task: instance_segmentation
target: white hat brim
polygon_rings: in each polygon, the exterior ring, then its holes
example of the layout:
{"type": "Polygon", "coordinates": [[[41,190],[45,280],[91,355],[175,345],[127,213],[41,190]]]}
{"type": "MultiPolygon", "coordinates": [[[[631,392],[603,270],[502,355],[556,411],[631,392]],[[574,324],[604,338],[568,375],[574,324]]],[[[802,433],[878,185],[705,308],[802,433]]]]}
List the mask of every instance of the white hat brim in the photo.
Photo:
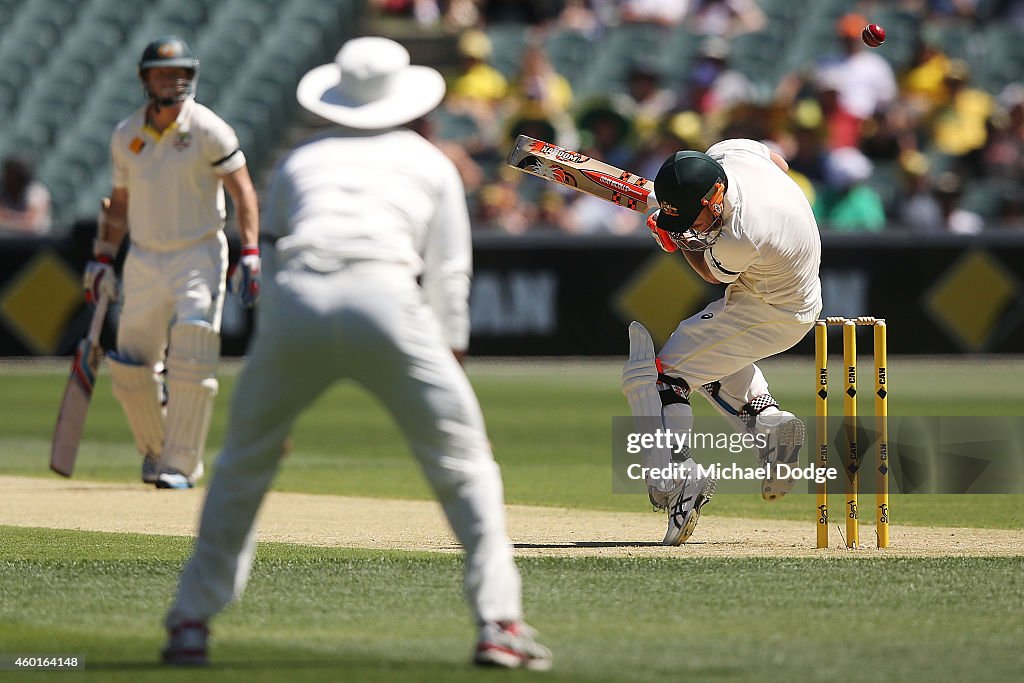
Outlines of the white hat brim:
{"type": "Polygon", "coordinates": [[[397,126],[414,120],[432,111],[443,99],[445,92],[445,82],[440,73],[431,67],[411,65],[394,75],[394,81],[389,92],[382,97],[365,104],[344,101],[336,89],[341,80],[340,69],[334,62],[316,67],[303,76],[297,87],[296,96],[301,106],[314,114],[344,126],[358,129],[375,130],[397,126]]]}

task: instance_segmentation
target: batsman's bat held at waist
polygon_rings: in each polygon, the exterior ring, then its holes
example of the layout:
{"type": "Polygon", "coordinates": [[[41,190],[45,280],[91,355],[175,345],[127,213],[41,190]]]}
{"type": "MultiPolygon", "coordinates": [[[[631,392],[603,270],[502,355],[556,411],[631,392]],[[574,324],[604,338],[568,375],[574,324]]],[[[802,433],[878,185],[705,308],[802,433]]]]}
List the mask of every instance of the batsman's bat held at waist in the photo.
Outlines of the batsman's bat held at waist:
{"type": "Polygon", "coordinates": [[[519,135],[507,158],[508,165],[531,174],[572,188],[641,213],[647,213],[649,207],[656,204],[653,189],[653,181],[574,151],[567,150],[550,143],[523,135],[519,135]]]}

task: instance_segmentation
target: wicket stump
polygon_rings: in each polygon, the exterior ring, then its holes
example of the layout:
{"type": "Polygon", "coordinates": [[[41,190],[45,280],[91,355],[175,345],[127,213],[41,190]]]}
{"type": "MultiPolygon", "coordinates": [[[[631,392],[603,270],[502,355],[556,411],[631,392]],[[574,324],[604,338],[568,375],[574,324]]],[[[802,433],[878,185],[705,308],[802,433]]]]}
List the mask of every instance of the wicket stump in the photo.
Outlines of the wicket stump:
{"type": "MultiPolygon", "coordinates": [[[[875,419],[878,438],[876,480],[876,531],[878,548],[886,548],[889,544],[888,474],[887,362],[886,324],[884,319],[863,316],[858,318],[828,317],[815,323],[816,395],[817,468],[828,467],[828,343],[827,336],[828,326],[843,325],[844,385],[844,451],[841,459],[846,473],[845,486],[846,546],[852,548],[859,547],[859,503],[860,459],[858,453],[857,430],[857,326],[869,326],[873,327],[873,346],[875,381],[875,419]]],[[[827,483],[818,483],[816,490],[817,515],[816,526],[816,548],[827,548],[829,519],[827,483]]]]}

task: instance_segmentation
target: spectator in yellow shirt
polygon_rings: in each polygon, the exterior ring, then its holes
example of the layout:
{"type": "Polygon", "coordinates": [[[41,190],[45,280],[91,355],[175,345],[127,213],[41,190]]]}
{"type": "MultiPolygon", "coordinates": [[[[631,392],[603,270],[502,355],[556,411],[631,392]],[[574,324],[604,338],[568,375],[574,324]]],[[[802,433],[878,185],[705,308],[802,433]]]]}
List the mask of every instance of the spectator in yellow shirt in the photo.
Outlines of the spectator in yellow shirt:
{"type": "Polygon", "coordinates": [[[983,91],[969,87],[969,69],[966,63],[960,60],[952,60],[945,81],[949,94],[947,103],[935,112],[933,126],[933,136],[935,147],[941,152],[951,157],[961,157],[984,147],[988,136],[986,124],[993,110],[992,96],[983,91]]]}
{"type": "Polygon", "coordinates": [[[462,34],[458,42],[462,73],[453,80],[450,97],[481,101],[493,104],[505,97],[508,91],[508,83],[504,76],[495,68],[489,64],[492,53],[491,41],[486,34],[478,30],[470,30],[462,34]]]}
{"type": "Polygon", "coordinates": [[[511,94],[519,104],[529,104],[531,109],[537,110],[549,117],[566,113],[572,105],[573,95],[571,86],[567,80],[555,70],[551,64],[543,47],[539,44],[529,44],[523,53],[519,72],[511,87],[511,94]]]}

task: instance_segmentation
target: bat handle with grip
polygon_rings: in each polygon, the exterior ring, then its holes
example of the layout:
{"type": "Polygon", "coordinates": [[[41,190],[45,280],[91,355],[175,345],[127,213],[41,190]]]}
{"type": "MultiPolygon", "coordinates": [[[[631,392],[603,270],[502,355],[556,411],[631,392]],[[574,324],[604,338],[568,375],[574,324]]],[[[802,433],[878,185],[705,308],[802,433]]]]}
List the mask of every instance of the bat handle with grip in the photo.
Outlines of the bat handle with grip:
{"type": "Polygon", "coordinates": [[[99,340],[105,320],[106,313],[109,305],[109,295],[102,293],[96,304],[96,308],[92,319],[88,333],[88,339],[91,344],[97,344],[99,340]]]}

